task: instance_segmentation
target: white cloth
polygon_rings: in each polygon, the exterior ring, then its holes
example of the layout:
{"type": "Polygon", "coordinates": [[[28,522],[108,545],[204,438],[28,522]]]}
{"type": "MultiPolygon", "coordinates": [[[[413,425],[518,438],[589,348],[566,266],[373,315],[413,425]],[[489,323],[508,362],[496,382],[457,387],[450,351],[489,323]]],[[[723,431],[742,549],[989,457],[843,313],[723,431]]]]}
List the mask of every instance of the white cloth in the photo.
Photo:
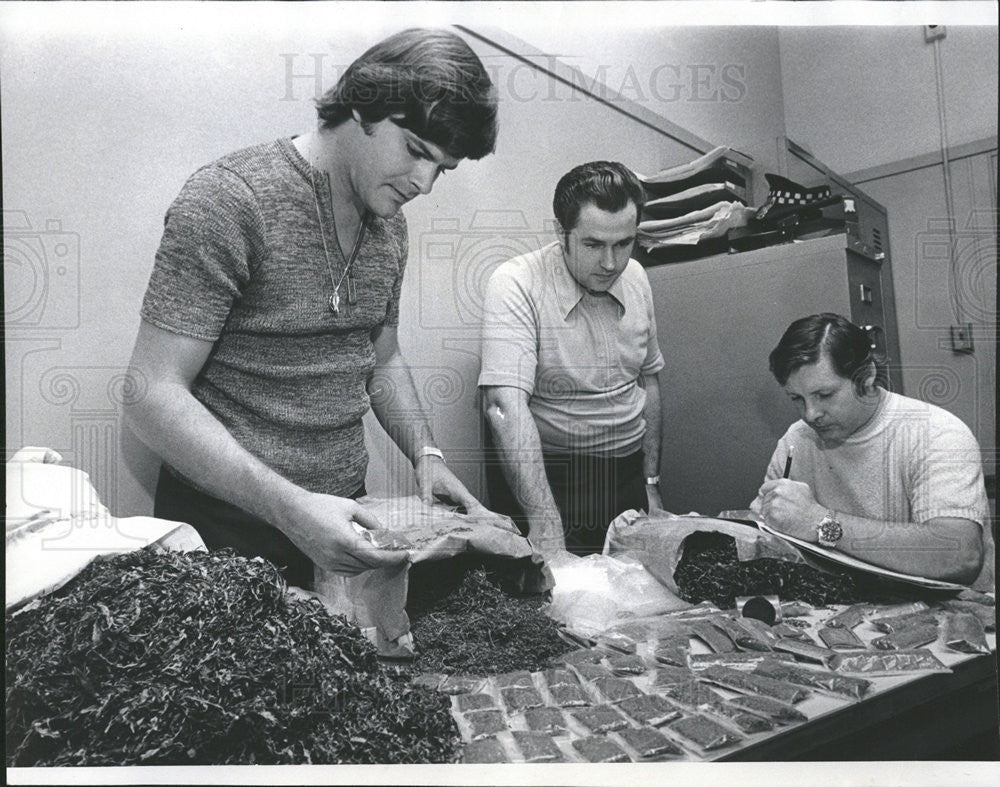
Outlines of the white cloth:
{"type": "Polygon", "coordinates": [[[152,545],[184,551],[204,548],[203,542],[191,525],[148,517],[115,518],[103,505],[87,474],[81,470],[49,461],[50,455],[58,461],[58,454],[42,452],[19,453],[5,465],[6,487],[5,542],[5,609],[11,610],[59,588],[75,576],[100,555],[129,551],[152,545]]]}

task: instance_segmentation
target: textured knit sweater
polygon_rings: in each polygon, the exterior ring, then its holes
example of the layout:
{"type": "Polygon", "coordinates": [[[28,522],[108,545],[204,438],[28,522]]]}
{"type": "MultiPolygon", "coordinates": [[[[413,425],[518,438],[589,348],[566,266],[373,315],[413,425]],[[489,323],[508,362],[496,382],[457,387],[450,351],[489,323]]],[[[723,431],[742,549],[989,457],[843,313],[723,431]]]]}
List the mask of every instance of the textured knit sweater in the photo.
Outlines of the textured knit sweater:
{"type": "Polygon", "coordinates": [[[407,254],[406,223],[401,213],[388,220],[371,217],[348,279],[340,280],[347,264],[337,238],[331,197],[324,174],[307,164],[288,138],[235,152],[195,172],[166,214],[164,233],[141,311],[143,319],[163,330],[214,343],[208,360],[193,383],[192,392],[243,447],[281,475],[311,491],[347,496],[363,484],[368,459],[361,420],[370,405],[365,385],[375,366],[372,329],[398,323],[399,296],[407,254]],[[340,283],[340,314],[335,314],[328,305],[336,283],[340,283]]]}

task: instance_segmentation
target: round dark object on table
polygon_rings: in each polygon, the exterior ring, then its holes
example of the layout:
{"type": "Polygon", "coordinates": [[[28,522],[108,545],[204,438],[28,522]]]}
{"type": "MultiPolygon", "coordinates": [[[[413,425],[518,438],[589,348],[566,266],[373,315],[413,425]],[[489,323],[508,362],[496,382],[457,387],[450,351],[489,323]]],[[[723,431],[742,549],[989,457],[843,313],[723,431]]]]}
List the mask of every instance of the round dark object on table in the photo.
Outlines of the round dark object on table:
{"type": "Polygon", "coordinates": [[[780,603],[777,597],[754,596],[745,600],[739,599],[737,603],[742,616],[759,620],[768,625],[773,625],[780,618],[780,603]]]}

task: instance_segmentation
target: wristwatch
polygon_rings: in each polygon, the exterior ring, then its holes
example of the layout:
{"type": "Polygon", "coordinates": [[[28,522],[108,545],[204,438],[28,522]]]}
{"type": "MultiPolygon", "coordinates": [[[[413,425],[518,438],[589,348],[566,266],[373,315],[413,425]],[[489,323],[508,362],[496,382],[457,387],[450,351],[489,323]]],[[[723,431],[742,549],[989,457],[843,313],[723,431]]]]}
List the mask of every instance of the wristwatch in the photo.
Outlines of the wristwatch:
{"type": "Polygon", "coordinates": [[[843,535],[843,529],[840,522],[835,518],[832,511],[828,511],[818,525],[817,530],[817,537],[819,545],[828,548],[835,548],[843,535]]]}
{"type": "Polygon", "coordinates": [[[648,476],[644,479],[647,486],[658,486],[660,482],[660,478],[659,474],[654,476],[648,476]]]}

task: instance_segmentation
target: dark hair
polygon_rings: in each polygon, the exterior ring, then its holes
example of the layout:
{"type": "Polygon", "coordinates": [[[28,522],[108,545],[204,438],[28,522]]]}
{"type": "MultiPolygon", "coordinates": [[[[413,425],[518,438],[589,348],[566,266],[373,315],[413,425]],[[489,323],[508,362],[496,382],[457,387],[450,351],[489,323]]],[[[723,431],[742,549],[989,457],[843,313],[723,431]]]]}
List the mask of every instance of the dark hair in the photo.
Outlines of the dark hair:
{"type": "Polygon", "coordinates": [[[789,326],[769,356],[769,368],[780,385],[785,385],[790,375],[799,368],[819,361],[822,353],[826,352],[836,373],[852,381],[858,394],[864,394],[864,380],[874,367],[877,380],[881,378],[881,368],[884,361],[875,350],[875,345],[869,333],[840,315],[832,313],[821,313],[798,319],[789,326]]]}
{"type": "Polygon", "coordinates": [[[387,118],[441,148],[454,158],[480,159],[494,150],[497,136],[497,99],[493,85],[481,61],[464,40],[449,31],[414,28],[402,31],[374,45],[350,65],[336,84],[317,101],[318,114],[325,128],[336,127],[358,112],[367,134],[372,125],[387,118]]]}
{"type": "Polygon", "coordinates": [[[610,212],[622,211],[630,201],[635,204],[637,221],[645,202],[645,196],[642,186],[633,172],[619,162],[595,161],[577,166],[564,175],[557,184],[553,200],[553,211],[563,233],[569,233],[576,225],[583,206],[591,202],[599,209],[610,212]]]}

